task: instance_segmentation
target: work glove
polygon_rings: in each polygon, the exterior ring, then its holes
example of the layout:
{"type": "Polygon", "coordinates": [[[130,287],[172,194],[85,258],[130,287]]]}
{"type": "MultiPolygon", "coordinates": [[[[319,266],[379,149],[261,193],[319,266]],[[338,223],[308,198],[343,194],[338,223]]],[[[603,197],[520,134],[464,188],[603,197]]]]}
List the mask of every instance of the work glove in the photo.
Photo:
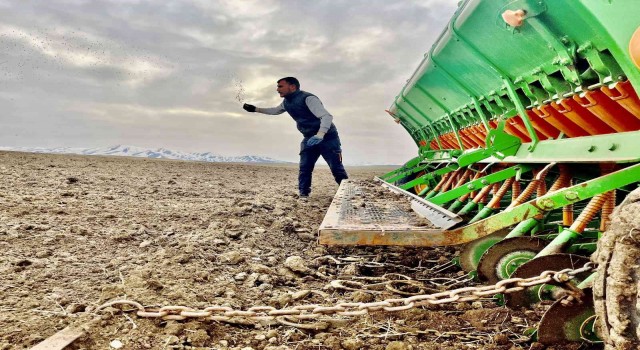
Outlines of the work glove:
{"type": "Polygon", "coordinates": [[[323,135],[314,135],[307,140],[307,146],[310,147],[314,146],[320,143],[323,139],[323,135]]]}
{"type": "Polygon", "coordinates": [[[250,104],[246,104],[246,102],[243,106],[243,109],[249,112],[256,112],[256,106],[250,104]]]}

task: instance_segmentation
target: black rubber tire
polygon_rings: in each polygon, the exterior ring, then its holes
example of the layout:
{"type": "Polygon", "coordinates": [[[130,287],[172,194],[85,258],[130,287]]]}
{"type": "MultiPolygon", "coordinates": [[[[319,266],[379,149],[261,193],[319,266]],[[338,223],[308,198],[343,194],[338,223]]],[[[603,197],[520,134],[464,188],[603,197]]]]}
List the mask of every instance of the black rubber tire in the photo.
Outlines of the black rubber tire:
{"type": "Polygon", "coordinates": [[[621,205],[616,208],[612,215],[612,221],[610,227],[599,241],[597,250],[592,257],[592,261],[598,263],[597,275],[593,286],[595,311],[598,318],[598,332],[604,341],[606,350],[621,349],[640,349],[640,188],[628,195],[621,205]]]}

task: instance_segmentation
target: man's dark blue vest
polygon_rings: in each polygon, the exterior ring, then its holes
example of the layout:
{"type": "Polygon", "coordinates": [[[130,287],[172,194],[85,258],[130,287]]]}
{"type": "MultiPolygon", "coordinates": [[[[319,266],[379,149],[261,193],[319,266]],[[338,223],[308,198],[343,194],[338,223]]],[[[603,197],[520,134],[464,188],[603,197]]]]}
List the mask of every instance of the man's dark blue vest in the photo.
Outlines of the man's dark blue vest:
{"type": "MultiPolygon", "coordinates": [[[[283,105],[285,109],[296,122],[298,130],[306,137],[310,137],[316,135],[320,128],[321,120],[311,112],[306,103],[306,98],[310,96],[316,96],[312,94],[301,90],[298,90],[284,97],[283,105]]],[[[325,139],[331,138],[337,136],[337,130],[334,124],[332,123],[330,128],[326,134],[325,139]]]]}

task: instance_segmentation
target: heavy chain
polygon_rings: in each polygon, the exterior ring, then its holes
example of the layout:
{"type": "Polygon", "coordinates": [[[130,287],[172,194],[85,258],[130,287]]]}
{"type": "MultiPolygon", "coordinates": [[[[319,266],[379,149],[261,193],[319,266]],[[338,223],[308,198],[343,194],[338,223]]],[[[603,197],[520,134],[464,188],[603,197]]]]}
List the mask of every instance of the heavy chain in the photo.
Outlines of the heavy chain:
{"type": "Polygon", "coordinates": [[[449,303],[472,301],[498,294],[506,294],[523,290],[530,287],[551,282],[564,283],[576,275],[594,270],[594,265],[590,262],[577,269],[566,269],[559,271],[546,271],[537,276],[526,278],[511,278],[500,281],[494,285],[475,287],[465,287],[431,294],[417,295],[405,298],[387,299],[382,301],[365,303],[357,302],[341,302],[329,307],[315,304],[308,304],[279,309],[269,306],[255,306],[244,310],[236,310],[227,306],[212,306],[199,310],[184,306],[164,306],[157,309],[148,309],[138,302],[129,300],[117,300],[106,303],[98,307],[97,311],[103,310],[108,307],[123,306],[129,306],[134,309],[125,311],[136,311],[136,316],[148,318],[161,318],[165,320],[183,320],[191,318],[226,322],[230,322],[234,319],[241,318],[257,321],[266,321],[275,320],[284,324],[302,326],[283,319],[306,320],[320,320],[330,315],[347,316],[359,316],[374,312],[392,312],[406,310],[429,304],[434,305],[449,303]]]}

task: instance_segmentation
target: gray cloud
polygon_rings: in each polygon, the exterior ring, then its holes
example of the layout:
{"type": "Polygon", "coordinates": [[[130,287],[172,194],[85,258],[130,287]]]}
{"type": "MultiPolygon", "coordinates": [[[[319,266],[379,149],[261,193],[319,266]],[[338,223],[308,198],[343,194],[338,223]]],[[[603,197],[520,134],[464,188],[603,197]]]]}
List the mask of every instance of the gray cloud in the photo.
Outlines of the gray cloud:
{"type": "Polygon", "coordinates": [[[281,102],[275,91],[275,81],[282,76],[297,76],[305,89],[318,95],[334,117],[342,136],[346,163],[400,163],[416,155],[416,148],[409,136],[384,113],[442,29],[455,9],[455,2],[447,0],[389,2],[364,0],[322,1],[275,0],[93,1],[74,0],[38,1],[0,1],[0,114],[2,146],[43,146],[98,147],[116,144],[171,148],[184,151],[209,151],[225,155],[255,154],[296,161],[300,137],[288,115],[273,117],[243,113],[241,101],[270,107],[281,102]]]}

